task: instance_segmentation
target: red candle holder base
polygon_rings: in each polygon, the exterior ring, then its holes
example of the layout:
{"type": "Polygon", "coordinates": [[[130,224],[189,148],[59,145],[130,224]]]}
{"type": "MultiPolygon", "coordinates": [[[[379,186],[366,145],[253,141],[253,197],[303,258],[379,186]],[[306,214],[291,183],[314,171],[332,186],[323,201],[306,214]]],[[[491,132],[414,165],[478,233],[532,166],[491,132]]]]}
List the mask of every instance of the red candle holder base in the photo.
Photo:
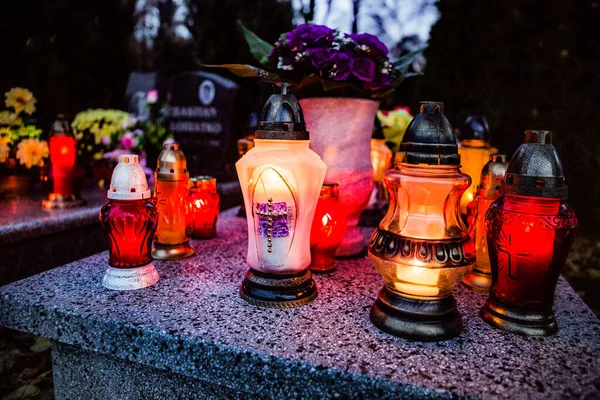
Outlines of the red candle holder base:
{"type": "Polygon", "coordinates": [[[463,285],[473,290],[480,292],[489,292],[491,285],[491,275],[477,270],[474,270],[462,280],[463,285]]]}
{"type": "Polygon", "coordinates": [[[85,205],[88,202],[74,195],[68,196],[63,195],[54,193],[51,193],[48,198],[42,201],[42,207],[45,209],[58,209],[73,208],[85,205]]]}
{"type": "Polygon", "coordinates": [[[401,296],[384,287],[379,293],[378,297],[371,309],[370,316],[371,322],[378,328],[387,333],[410,340],[419,341],[441,341],[451,339],[459,335],[463,328],[461,316],[457,309],[455,298],[451,295],[442,299],[426,300],[413,299],[401,296]]]}
{"type": "Polygon", "coordinates": [[[312,251],[311,254],[311,263],[309,268],[313,272],[329,272],[335,270],[336,266],[335,265],[335,258],[333,254],[331,255],[316,252],[312,251]]]}
{"type": "Polygon", "coordinates": [[[114,268],[109,266],[104,276],[102,284],[105,288],[113,290],[135,290],[145,288],[156,284],[160,278],[158,272],[153,263],[151,263],[141,267],[124,269],[114,268]]]}
{"type": "Polygon", "coordinates": [[[250,269],[247,273],[240,289],[240,297],[251,305],[268,308],[280,308],[278,309],[298,307],[309,303],[317,297],[317,289],[311,273],[308,269],[297,273],[279,274],[262,272],[250,269]]]}
{"type": "Polygon", "coordinates": [[[507,305],[496,298],[491,294],[480,312],[481,318],[487,323],[493,327],[513,333],[528,336],[549,336],[554,334],[559,330],[552,309],[540,310],[534,310],[518,308],[507,305]]]}
{"type": "Polygon", "coordinates": [[[193,256],[195,253],[195,251],[192,247],[190,247],[189,240],[183,243],[174,245],[167,245],[156,242],[154,244],[152,252],[152,256],[154,260],[170,261],[181,260],[193,256]]]}

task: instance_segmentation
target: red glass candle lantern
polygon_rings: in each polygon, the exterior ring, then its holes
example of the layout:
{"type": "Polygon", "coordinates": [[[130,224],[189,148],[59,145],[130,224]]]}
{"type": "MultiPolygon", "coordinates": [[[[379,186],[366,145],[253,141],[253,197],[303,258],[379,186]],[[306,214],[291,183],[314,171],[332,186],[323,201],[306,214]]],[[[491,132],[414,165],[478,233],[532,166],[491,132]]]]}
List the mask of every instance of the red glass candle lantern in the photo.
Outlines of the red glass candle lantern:
{"type": "Polygon", "coordinates": [[[310,269],[313,271],[330,271],[334,269],[335,265],[334,261],[335,253],[343,238],[346,225],[345,217],[339,205],[339,185],[336,183],[324,183],[322,187],[312,224],[310,239],[311,259],[310,269]]]}
{"type": "Polygon", "coordinates": [[[488,162],[481,171],[481,179],[476,191],[475,198],[467,207],[467,219],[469,230],[469,235],[474,241],[476,256],[475,266],[472,272],[463,279],[463,283],[467,286],[475,290],[487,292],[491,284],[491,268],[489,258],[485,225],[485,218],[487,211],[494,200],[498,199],[500,186],[508,165],[506,161],[506,155],[491,155],[488,162]]]}
{"type": "Polygon", "coordinates": [[[572,209],[566,204],[567,190],[562,166],[551,140],[551,131],[526,131],[525,141],[518,149],[509,165],[500,189],[500,196],[490,207],[486,217],[487,237],[492,273],[492,284],[489,297],[481,312],[482,318],[492,326],[515,333],[527,335],[551,335],[558,330],[552,308],[555,288],[563,265],[571,247],[578,222],[572,209]]]}
{"type": "Polygon", "coordinates": [[[189,210],[189,191],[188,187],[189,175],[185,156],[178,143],[167,143],[159,155],[155,176],[154,195],[159,215],[159,222],[154,241],[153,255],[154,259],[165,260],[180,260],[191,256],[196,253],[189,243],[189,239],[186,233],[187,214],[189,210]]]}
{"type": "Polygon", "coordinates": [[[187,233],[189,237],[197,239],[210,238],[216,236],[216,224],[219,212],[220,202],[220,198],[216,189],[216,179],[210,176],[198,176],[190,179],[189,199],[190,205],[188,216],[187,233]]]}
{"type": "Polygon", "coordinates": [[[452,128],[443,113],[443,102],[422,102],[419,113],[408,126],[396,155],[395,168],[385,173],[384,180],[390,193],[390,206],[387,213],[371,237],[368,254],[376,269],[383,277],[385,284],[371,310],[370,317],[374,325],[387,333],[414,340],[431,341],[444,340],[454,337],[462,331],[462,320],[452,293],[453,289],[472,268],[475,259],[472,243],[459,212],[460,198],[470,184],[470,177],[460,171],[460,158],[452,128]]]}
{"type": "Polygon", "coordinates": [[[53,190],[48,199],[42,202],[42,206],[47,209],[76,207],[85,204],[77,192],[75,186],[76,172],[75,168],[76,156],[76,140],[71,131],[68,121],[67,121],[61,113],[53,124],[51,130],[49,138],[49,143],[51,170],[53,181],[53,190]]]}
{"type": "Polygon", "coordinates": [[[150,192],[143,169],[139,163],[137,155],[121,155],[119,163],[114,170],[108,195],[108,203],[101,208],[100,219],[102,228],[109,245],[109,267],[103,279],[103,286],[115,290],[132,290],[151,286],[159,280],[159,276],[152,262],[152,239],[158,225],[158,216],[156,207],[152,201],[150,192]]]}

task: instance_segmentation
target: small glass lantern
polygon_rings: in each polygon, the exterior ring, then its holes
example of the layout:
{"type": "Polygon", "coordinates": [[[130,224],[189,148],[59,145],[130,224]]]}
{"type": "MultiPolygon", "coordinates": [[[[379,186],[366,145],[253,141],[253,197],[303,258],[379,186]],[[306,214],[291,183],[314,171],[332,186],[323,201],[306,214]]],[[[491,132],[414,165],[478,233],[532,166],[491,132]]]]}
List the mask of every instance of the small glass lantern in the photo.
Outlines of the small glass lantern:
{"type": "Polygon", "coordinates": [[[99,215],[101,226],[109,246],[109,266],[103,279],[103,286],[109,289],[118,290],[132,290],[139,289],[154,285],[159,279],[159,275],[152,262],[152,240],[158,224],[158,215],[156,207],[153,202],[143,169],[139,163],[137,155],[121,155],[118,163],[113,172],[108,196],[108,203],[103,206],[99,215]]]}
{"type": "Polygon", "coordinates": [[[500,188],[500,196],[490,207],[486,217],[487,237],[492,273],[492,284],[488,299],[481,311],[482,318],[489,324],[500,329],[524,335],[552,335],[558,330],[553,310],[554,293],[560,273],[574,239],[578,222],[574,212],[566,203],[568,194],[563,169],[556,150],[551,143],[551,131],[528,130],[525,134],[525,140],[512,158],[500,188]]]}
{"type": "Polygon", "coordinates": [[[281,94],[273,94],[264,106],[259,126],[255,134],[255,147],[249,150],[236,164],[247,213],[248,229],[248,246],[247,261],[250,267],[240,291],[241,297],[251,304],[264,307],[285,308],[303,305],[313,300],[318,292],[309,270],[310,260],[310,231],[315,209],[327,167],[317,154],[309,148],[309,138],[300,106],[286,84],[281,84],[281,94]]]}
{"type": "MultiPolygon", "coordinates": [[[[374,176],[374,184],[370,198],[366,210],[368,212],[378,211],[384,209],[388,205],[389,199],[389,194],[383,182],[383,178],[384,172],[390,168],[392,157],[392,152],[386,144],[383,134],[383,130],[379,118],[375,118],[373,134],[371,141],[371,149],[370,153],[374,176]]],[[[379,219],[383,216],[380,213],[379,219]]]]}
{"type": "Polygon", "coordinates": [[[463,279],[463,283],[474,290],[488,292],[491,284],[491,269],[487,244],[487,238],[485,226],[485,217],[488,209],[494,200],[498,199],[500,186],[508,165],[506,161],[506,155],[500,155],[496,154],[490,156],[489,160],[482,170],[480,183],[477,187],[475,199],[469,204],[467,216],[469,235],[474,241],[476,256],[476,262],[473,271],[463,279]]]}
{"type": "Polygon", "coordinates": [[[312,224],[310,240],[311,256],[310,270],[314,271],[325,272],[335,269],[335,253],[341,242],[345,233],[346,225],[345,216],[339,205],[339,185],[336,183],[329,183],[327,182],[323,184],[317,205],[312,224]]]}
{"type": "Polygon", "coordinates": [[[460,211],[464,216],[467,212],[467,207],[470,202],[474,200],[476,188],[476,179],[480,174],[483,167],[488,161],[491,154],[497,153],[497,149],[492,147],[490,144],[489,126],[486,118],[480,111],[476,111],[468,116],[463,126],[460,130],[459,145],[458,151],[461,157],[461,171],[471,177],[472,181],[471,185],[464,194],[460,203],[460,211]]]}
{"type": "Polygon", "coordinates": [[[44,209],[67,208],[80,206],[86,203],[80,196],[75,187],[76,172],[75,166],[77,151],[76,147],[77,142],[71,130],[69,123],[61,113],[53,124],[49,137],[49,150],[53,181],[53,190],[48,199],[42,201],[42,205],[44,209]]]}
{"type": "Polygon", "coordinates": [[[154,195],[159,215],[159,222],[154,241],[153,258],[160,260],[178,260],[193,256],[195,252],[190,245],[186,230],[187,215],[189,206],[189,193],[188,186],[189,174],[185,156],[178,143],[167,143],[159,155],[155,177],[154,195]]]}
{"type": "Polygon", "coordinates": [[[409,125],[405,133],[395,160],[395,168],[386,172],[384,178],[390,193],[390,206],[386,215],[372,235],[369,246],[369,257],[386,283],[371,310],[371,320],[375,326],[388,333],[413,340],[432,341],[450,339],[462,331],[462,320],[451,291],[472,268],[475,258],[472,243],[459,212],[460,198],[471,182],[469,176],[460,172],[460,158],[452,128],[443,113],[443,102],[421,102],[420,112],[409,125]]]}
{"type": "Polygon", "coordinates": [[[220,198],[217,191],[216,179],[211,176],[198,176],[190,179],[189,184],[190,188],[189,193],[190,207],[188,216],[187,233],[188,236],[195,239],[202,239],[211,238],[216,236],[216,226],[220,205],[220,198]]]}

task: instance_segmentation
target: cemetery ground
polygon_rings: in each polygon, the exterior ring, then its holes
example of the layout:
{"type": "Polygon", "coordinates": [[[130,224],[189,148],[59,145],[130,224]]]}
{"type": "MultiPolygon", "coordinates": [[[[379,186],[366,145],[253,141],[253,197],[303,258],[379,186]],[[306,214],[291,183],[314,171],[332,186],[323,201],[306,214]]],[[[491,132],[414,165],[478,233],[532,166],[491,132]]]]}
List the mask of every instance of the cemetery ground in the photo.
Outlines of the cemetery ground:
{"type": "MultiPolygon", "coordinates": [[[[50,341],[40,337],[0,327],[0,399],[20,399],[49,400],[53,399],[52,367],[50,349],[50,341]]],[[[595,314],[600,317],[600,262],[600,238],[593,234],[580,233],[577,237],[562,272],[565,277],[595,314]]]]}

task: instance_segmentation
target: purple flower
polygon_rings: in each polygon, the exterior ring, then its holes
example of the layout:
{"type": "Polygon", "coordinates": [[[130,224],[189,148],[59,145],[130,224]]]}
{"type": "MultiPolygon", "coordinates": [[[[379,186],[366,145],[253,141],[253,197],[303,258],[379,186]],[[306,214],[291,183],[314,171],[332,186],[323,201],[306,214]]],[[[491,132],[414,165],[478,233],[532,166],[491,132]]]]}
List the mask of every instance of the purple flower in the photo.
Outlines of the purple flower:
{"type": "Polygon", "coordinates": [[[367,82],[372,82],[375,75],[375,63],[370,58],[361,57],[354,60],[353,69],[353,75],[357,77],[360,81],[367,82]]]}
{"type": "Polygon", "coordinates": [[[334,59],[334,63],[331,75],[332,78],[337,81],[343,81],[347,79],[351,75],[353,68],[353,60],[350,56],[345,53],[336,53],[334,59]]]}
{"type": "Polygon", "coordinates": [[[365,84],[365,89],[372,91],[376,91],[381,89],[385,89],[389,88],[390,84],[389,75],[387,74],[379,74],[374,77],[374,78],[372,82],[368,83],[365,84]]]}
{"type": "Polygon", "coordinates": [[[316,68],[320,70],[327,69],[333,61],[335,56],[335,51],[331,49],[327,48],[316,48],[314,49],[308,49],[307,52],[312,60],[312,65],[316,68]]]}
{"type": "Polygon", "coordinates": [[[367,33],[363,33],[361,34],[355,34],[345,35],[349,38],[360,48],[367,51],[375,57],[387,57],[389,51],[386,45],[382,42],[375,36],[367,33]]]}
{"type": "Polygon", "coordinates": [[[306,47],[312,47],[316,44],[320,44],[324,45],[329,44],[333,38],[335,31],[324,25],[306,24],[307,23],[301,25],[286,34],[286,39],[291,49],[296,50],[296,49],[302,51],[306,47]]]}

